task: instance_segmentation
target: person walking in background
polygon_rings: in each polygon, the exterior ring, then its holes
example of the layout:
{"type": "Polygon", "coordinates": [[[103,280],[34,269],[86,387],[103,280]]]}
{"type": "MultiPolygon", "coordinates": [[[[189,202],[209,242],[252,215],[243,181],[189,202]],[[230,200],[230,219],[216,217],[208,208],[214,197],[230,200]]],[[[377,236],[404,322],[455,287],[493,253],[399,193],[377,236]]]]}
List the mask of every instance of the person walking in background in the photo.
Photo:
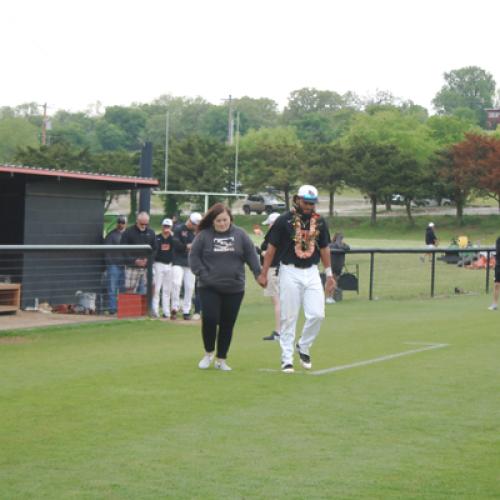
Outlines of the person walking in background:
{"type": "MultiPolygon", "coordinates": [[[[438,239],[436,235],[434,230],[435,224],[432,222],[430,222],[427,227],[425,233],[425,244],[428,248],[432,249],[437,247],[438,243],[438,239]]],[[[419,259],[423,262],[425,261],[425,257],[426,255],[430,261],[432,257],[432,253],[427,253],[419,259]]]]}
{"type": "MultiPolygon", "coordinates": [[[[338,279],[342,273],[345,263],[345,253],[337,253],[331,252],[331,266],[334,278],[337,283],[338,279]]],[[[332,240],[329,246],[330,250],[342,250],[346,251],[350,249],[350,246],[344,242],[344,237],[342,233],[336,232],[332,238],[332,240]]],[[[329,304],[335,304],[333,289],[331,294],[327,294],[326,303],[329,304]]]]}
{"type": "Polygon", "coordinates": [[[202,218],[201,213],[193,212],[184,224],[180,224],[175,227],[173,235],[174,254],[173,257],[173,269],[172,302],[171,319],[176,319],[178,311],[182,308],[182,313],[185,320],[192,319],[190,314],[195,284],[195,277],[189,267],[188,258],[198,225],[202,218]],[[180,298],[182,285],[184,288],[184,294],[182,304],[180,298]]]}
{"type": "MultiPolygon", "coordinates": [[[[124,289],[124,280],[125,274],[123,256],[120,252],[106,252],[106,278],[108,302],[108,313],[114,315],[117,311],[117,295],[124,289]]],[[[127,218],[121,214],[116,221],[116,227],[108,233],[104,240],[104,245],[119,245],[121,240],[122,235],[126,228],[127,218]]]]}
{"type": "Polygon", "coordinates": [[[495,271],[495,275],[493,295],[493,301],[491,305],[487,308],[492,311],[498,310],[498,302],[500,294],[500,236],[496,241],[495,271]]]}
{"type": "Polygon", "coordinates": [[[153,317],[159,318],[160,292],[163,314],[163,318],[168,319],[170,316],[170,304],[172,284],[172,268],[173,250],[172,219],[166,217],[162,222],[162,231],[156,237],[156,250],[155,261],[153,267],[154,291],[153,296],[152,313],[153,317]]]}
{"type": "MultiPolygon", "coordinates": [[[[127,292],[131,293],[146,294],[148,257],[147,255],[139,255],[130,253],[125,259],[126,263],[125,274],[125,288],[127,292]]],[[[148,227],[150,219],[148,212],[141,212],[137,215],[135,225],[128,228],[123,232],[120,244],[125,245],[150,245],[154,255],[156,248],[156,236],[154,231],[148,227]]]]}
{"type": "Polygon", "coordinates": [[[254,244],[244,230],[234,225],[231,211],[223,203],[216,203],[208,211],[199,224],[199,231],[193,243],[189,257],[190,268],[197,277],[202,307],[202,335],[205,353],[198,365],[200,369],[208,369],[215,357],[215,368],[225,371],[232,371],[226,361],[233,334],[233,330],[244,294],[245,286],[245,264],[247,264],[256,278],[261,270],[254,244]]]}
{"type": "MultiPolygon", "coordinates": [[[[280,322],[280,310],[279,287],[278,277],[279,269],[279,254],[275,254],[267,275],[267,284],[264,290],[264,296],[271,297],[274,309],[275,327],[273,332],[269,335],[263,337],[263,340],[279,340],[280,322]]],[[[272,212],[262,224],[270,226],[264,237],[264,240],[260,247],[262,263],[268,246],[268,236],[273,224],[280,215],[278,212],[272,212]]]]}
{"type": "Polygon", "coordinates": [[[326,274],[326,289],[328,293],[336,286],[332,271],[329,245],[330,238],[326,220],[314,211],[318,198],[318,191],[314,186],[304,185],[299,188],[293,209],[281,215],[275,222],[269,234],[269,243],[261,273],[258,279],[259,284],[264,287],[267,285],[267,274],[276,253],[280,254],[279,288],[281,311],[280,344],[281,348],[281,368],[284,373],[290,373],[294,371],[293,363],[296,328],[300,307],[304,309],[305,321],[301,336],[296,347],[302,366],[306,369],[312,369],[310,349],[319,332],[322,321],[325,315],[325,296],[317,264],[321,258],[326,274]]]}

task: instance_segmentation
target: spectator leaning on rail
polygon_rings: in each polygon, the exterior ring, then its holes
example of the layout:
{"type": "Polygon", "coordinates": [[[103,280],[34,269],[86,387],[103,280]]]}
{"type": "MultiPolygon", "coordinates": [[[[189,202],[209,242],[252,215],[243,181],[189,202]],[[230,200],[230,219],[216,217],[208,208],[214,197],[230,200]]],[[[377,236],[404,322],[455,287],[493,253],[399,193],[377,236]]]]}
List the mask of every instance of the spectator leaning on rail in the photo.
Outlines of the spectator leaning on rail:
{"type": "Polygon", "coordinates": [[[495,268],[495,279],[493,295],[493,301],[491,305],[488,309],[494,311],[498,310],[498,303],[500,292],[500,236],[496,241],[496,245],[495,268]]]}
{"type": "MultiPolygon", "coordinates": [[[[108,301],[108,310],[109,314],[115,314],[117,310],[117,294],[123,290],[124,284],[124,264],[121,252],[106,252],[106,277],[108,301]]],[[[119,245],[121,240],[122,235],[126,228],[127,218],[121,215],[117,217],[116,226],[113,230],[108,233],[104,240],[104,245],[119,245]]]]}
{"type": "MultiPolygon", "coordinates": [[[[144,294],[146,292],[148,255],[140,255],[129,253],[125,260],[126,264],[125,271],[125,288],[127,292],[144,294]]],[[[153,256],[156,249],[156,236],[153,230],[148,227],[150,218],[147,212],[141,212],[137,215],[135,225],[126,229],[123,234],[120,243],[123,245],[150,245],[153,250],[153,256]]]]}
{"type": "Polygon", "coordinates": [[[182,304],[182,308],[183,318],[187,320],[192,319],[190,314],[195,285],[195,277],[189,267],[188,258],[198,225],[202,218],[201,213],[193,212],[184,224],[179,224],[174,228],[173,237],[174,252],[173,257],[173,271],[172,304],[171,319],[176,319],[177,313],[181,307],[180,298],[182,285],[184,285],[184,294],[182,304]]]}
{"type": "Polygon", "coordinates": [[[325,313],[325,296],[317,264],[321,258],[327,278],[326,289],[327,293],[336,286],[332,271],[329,245],[330,237],[326,221],[314,211],[318,198],[318,193],[315,187],[304,184],[298,191],[293,209],[281,215],[275,222],[269,234],[269,243],[261,273],[257,281],[264,287],[267,285],[267,274],[276,252],[280,255],[279,288],[281,312],[280,343],[282,353],[281,358],[281,367],[283,372],[290,373],[294,372],[293,362],[296,325],[301,304],[304,310],[305,321],[301,336],[296,346],[302,366],[306,369],[311,369],[310,349],[319,332],[325,313]]]}
{"type": "Polygon", "coordinates": [[[215,357],[215,368],[225,371],[232,371],[226,362],[227,354],[231,343],[234,326],[244,294],[245,284],[245,263],[249,266],[256,278],[261,270],[255,246],[244,230],[232,224],[233,218],[229,209],[223,203],[217,203],[210,208],[200,223],[199,232],[193,243],[189,259],[191,269],[198,279],[198,284],[202,306],[202,332],[205,354],[198,365],[200,369],[208,369],[215,357]]]}
{"type": "Polygon", "coordinates": [[[153,265],[153,272],[154,288],[152,308],[152,316],[158,318],[159,316],[160,292],[161,297],[163,316],[167,320],[170,316],[170,307],[172,283],[173,236],[172,231],[173,220],[169,218],[165,218],[162,222],[162,232],[156,235],[156,248],[155,261],[153,265]]]}

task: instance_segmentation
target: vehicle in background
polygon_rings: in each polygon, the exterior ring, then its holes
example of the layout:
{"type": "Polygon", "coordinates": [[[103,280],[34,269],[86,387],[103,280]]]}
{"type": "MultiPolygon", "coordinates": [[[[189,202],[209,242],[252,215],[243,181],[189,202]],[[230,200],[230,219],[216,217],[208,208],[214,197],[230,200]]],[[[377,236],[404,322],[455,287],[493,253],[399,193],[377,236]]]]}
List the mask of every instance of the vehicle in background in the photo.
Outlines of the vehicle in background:
{"type": "Polygon", "coordinates": [[[451,200],[447,198],[442,198],[440,204],[438,200],[430,198],[421,198],[423,199],[418,199],[414,201],[414,204],[418,207],[429,207],[448,206],[452,206],[453,204],[451,200]]]}
{"type": "Polygon", "coordinates": [[[403,196],[400,194],[393,194],[391,197],[391,204],[396,205],[404,205],[405,201],[404,196],[403,196]]]}
{"type": "Polygon", "coordinates": [[[273,194],[265,193],[249,194],[243,205],[243,210],[245,214],[249,214],[253,212],[260,214],[264,212],[268,213],[275,212],[280,212],[285,210],[286,206],[285,202],[273,194]]]}

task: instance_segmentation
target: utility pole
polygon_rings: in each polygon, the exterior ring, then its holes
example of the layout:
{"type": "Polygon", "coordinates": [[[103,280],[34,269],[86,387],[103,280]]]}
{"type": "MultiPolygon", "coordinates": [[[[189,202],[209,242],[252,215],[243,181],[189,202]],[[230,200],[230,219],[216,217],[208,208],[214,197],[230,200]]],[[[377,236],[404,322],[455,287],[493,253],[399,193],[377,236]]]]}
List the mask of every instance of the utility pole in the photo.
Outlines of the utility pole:
{"type": "Polygon", "coordinates": [[[170,120],[169,116],[169,112],[167,109],[166,116],[166,128],[165,149],[165,171],[164,190],[167,191],[168,187],[168,175],[169,147],[169,124],[170,120]]]}
{"type": "Polygon", "coordinates": [[[45,146],[47,142],[47,104],[46,102],[43,106],[43,118],[42,123],[41,142],[41,146],[45,146]]]}
{"type": "Polygon", "coordinates": [[[236,129],[235,152],[235,172],[234,189],[234,193],[237,193],[238,189],[238,171],[239,149],[240,127],[240,113],[238,110],[236,117],[236,129]]]}
{"type": "Polygon", "coordinates": [[[233,112],[232,101],[232,97],[233,96],[229,95],[228,103],[229,107],[228,116],[228,127],[227,144],[229,145],[233,145],[234,139],[234,123],[233,112]]]}

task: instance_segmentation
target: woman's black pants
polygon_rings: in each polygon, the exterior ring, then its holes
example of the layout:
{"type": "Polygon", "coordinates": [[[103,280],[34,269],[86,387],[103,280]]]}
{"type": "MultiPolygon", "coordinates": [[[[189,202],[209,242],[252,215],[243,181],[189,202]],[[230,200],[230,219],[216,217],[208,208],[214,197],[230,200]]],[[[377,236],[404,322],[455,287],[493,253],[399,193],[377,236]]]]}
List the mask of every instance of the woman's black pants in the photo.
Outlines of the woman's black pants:
{"type": "Polygon", "coordinates": [[[243,292],[224,294],[210,288],[199,288],[200,297],[202,306],[202,334],[204,346],[206,352],[213,352],[217,342],[217,348],[216,357],[220,359],[226,359],[231,342],[233,330],[244,294],[243,292]]]}

